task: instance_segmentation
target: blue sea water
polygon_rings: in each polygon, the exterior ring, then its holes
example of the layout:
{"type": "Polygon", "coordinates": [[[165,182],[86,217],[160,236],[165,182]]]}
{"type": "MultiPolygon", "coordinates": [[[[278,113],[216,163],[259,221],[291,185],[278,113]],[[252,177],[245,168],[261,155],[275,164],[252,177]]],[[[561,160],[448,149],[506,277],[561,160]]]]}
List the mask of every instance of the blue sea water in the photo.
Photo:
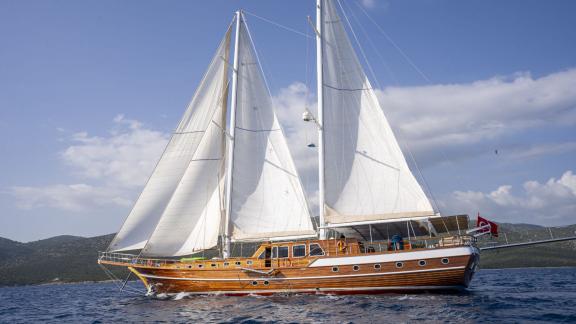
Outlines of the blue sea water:
{"type": "MultiPolygon", "coordinates": [[[[21,323],[32,322],[57,323],[164,322],[195,323],[201,322],[240,323],[289,322],[294,323],[371,323],[442,322],[467,323],[494,322],[518,323],[561,322],[576,322],[576,268],[481,270],[474,279],[472,285],[467,291],[454,293],[392,294],[341,296],[319,295],[279,295],[268,297],[187,296],[183,294],[164,299],[152,298],[137,294],[125,292],[121,293],[113,283],[91,283],[0,288],[0,323],[21,323]]],[[[133,283],[133,288],[142,288],[133,283]]]]}

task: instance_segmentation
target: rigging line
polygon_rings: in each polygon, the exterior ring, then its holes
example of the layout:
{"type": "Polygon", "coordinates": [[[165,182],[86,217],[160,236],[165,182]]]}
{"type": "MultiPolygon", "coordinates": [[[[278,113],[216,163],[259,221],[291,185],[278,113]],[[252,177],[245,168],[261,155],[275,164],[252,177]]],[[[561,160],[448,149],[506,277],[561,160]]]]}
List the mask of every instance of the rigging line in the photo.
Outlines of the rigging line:
{"type": "Polygon", "coordinates": [[[294,33],[308,38],[313,38],[310,36],[302,32],[287,26],[281,24],[261,16],[255,14],[245,10],[243,10],[243,12],[249,15],[271,24],[278,27],[283,29],[294,33]]]}
{"type": "Polygon", "coordinates": [[[363,48],[360,43],[360,42],[344,9],[342,5],[340,0],[337,1],[337,2],[340,8],[349,27],[355,41],[369,70],[372,75],[372,77],[376,83],[377,88],[382,88],[370,63],[368,60],[363,48]]]}
{"type": "Polygon", "coordinates": [[[423,79],[427,82],[431,84],[432,82],[427,76],[414,62],[393,40],[383,29],[366,11],[358,2],[354,2],[366,16],[370,22],[372,22],[376,27],[385,37],[390,43],[401,55],[423,79]]]}
{"type": "MultiPolygon", "coordinates": [[[[392,80],[393,84],[399,85],[399,82],[395,75],[388,64],[387,65],[387,60],[378,49],[376,45],[366,30],[362,25],[360,19],[354,13],[350,8],[349,12],[355,22],[364,35],[364,37],[368,42],[377,56],[380,58],[380,61],[388,73],[392,80]]],[[[350,7],[344,1],[344,5],[348,8],[350,7]]]]}

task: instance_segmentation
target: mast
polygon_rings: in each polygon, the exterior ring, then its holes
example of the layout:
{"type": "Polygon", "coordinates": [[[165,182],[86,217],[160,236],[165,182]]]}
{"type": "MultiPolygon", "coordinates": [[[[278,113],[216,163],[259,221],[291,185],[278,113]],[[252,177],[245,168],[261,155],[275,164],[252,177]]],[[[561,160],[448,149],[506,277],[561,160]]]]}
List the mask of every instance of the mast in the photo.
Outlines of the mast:
{"type": "Polygon", "coordinates": [[[232,175],[234,159],[234,142],[235,124],[236,118],[235,118],[237,99],[238,66],[239,56],[239,41],[240,27],[242,16],[241,10],[236,12],[236,28],[233,65],[230,117],[229,142],[227,156],[228,161],[227,165],[226,184],[226,209],[224,225],[224,235],[223,258],[225,259],[230,257],[230,219],[231,209],[232,179],[232,175]]]}
{"type": "Polygon", "coordinates": [[[326,239],[326,235],[324,227],[325,223],[324,218],[325,205],[324,188],[324,155],[323,110],[323,68],[322,61],[323,63],[322,18],[322,0],[317,0],[316,9],[316,31],[317,59],[317,99],[318,111],[317,113],[318,133],[319,183],[319,239],[326,239]]]}

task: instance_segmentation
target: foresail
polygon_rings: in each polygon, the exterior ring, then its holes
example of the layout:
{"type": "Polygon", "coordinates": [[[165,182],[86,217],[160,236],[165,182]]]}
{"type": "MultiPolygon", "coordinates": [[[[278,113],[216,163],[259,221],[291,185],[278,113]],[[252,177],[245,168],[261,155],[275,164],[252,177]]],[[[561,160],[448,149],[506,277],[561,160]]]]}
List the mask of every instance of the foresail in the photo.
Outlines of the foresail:
{"type": "Polygon", "coordinates": [[[230,214],[233,240],[266,240],[287,237],[310,236],[315,235],[305,197],[282,131],[272,107],[272,102],[246,27],[243,21],[240,30],[237,104],[235,121],[234,152],[232,179],[231,209],[230,214]]]}
{"type": "Polygon", "coordinates": [[[410,170],[388,122],[347,36],[344,25],[337,12],[337,1],[325,0],[322,5],[323,15],[322,33],[323,43],[323,84],[324,115],[323,119],[325,175],[325,222],[331,224],[433,215],[432,206],[410,170]]]}
{"type": "Polygon", "coordinates": [[[188,169],[194,156],[201,156],[205,152],[196,154],[197,149],[205,137],[205,133],[211,124],[216,111],[222,107],[222,99],[226,91],[226,58],[229,52],[230,32],[229,28],[216,53],[203,79],[176,130],[173,134],[163,154],[136,203],[122,227],[110,245],[109,249],[115,251],[137,249],[142,249],[152,234],[185,173],[188,169]]]}
{"type": "Polygon", "coordinates": [[[146,256],[174,256],[185,255],[213,247],[217,245],[221,221],[223,177],[224,173],[223,163],[224,137],[223,109],[218,109],[184,175],[165,210],[156,228],[142,252],[146,256]]]}

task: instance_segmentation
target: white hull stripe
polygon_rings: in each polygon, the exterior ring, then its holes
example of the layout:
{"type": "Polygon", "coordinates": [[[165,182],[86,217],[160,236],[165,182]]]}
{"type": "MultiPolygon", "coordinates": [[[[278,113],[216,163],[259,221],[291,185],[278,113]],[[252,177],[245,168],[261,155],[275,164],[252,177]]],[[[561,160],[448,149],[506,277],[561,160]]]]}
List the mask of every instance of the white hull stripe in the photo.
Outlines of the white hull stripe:
{"type": "Polygon", "coordinates": [[[478,253],[476,248],[472,247],[456,247],[458,248],[437,249],[422,251],[404,252],[357,256],[321,258],[314,261],[308,267],[338,266],[341,265],[359,265],[369,263],[379,263],[405,261],[416,260],[423,260],[433,258],[453,257],[460,256],[466,256],[478,253]]]}
{"type": "Polygon", "coordinates": [[[178,277],[158,276],[149,274],[139,273],[144,277],[154,279],[179,280],[192,281],[249,281],[262,280],[273,281],[296,280],[323,279],[333,279],[353,277],[381,276],[386,275],[408,274],[413,273],[433,272],[455,270],[464,269],[466,266],[459,266],[456,267],[416,270],[407,271],[385,272],[362,274],[341,275],[325,276],[296,277],[276,278],[272,277],[246,278],[200,278],[178,277]]]}
{"type": "MultiPolygon", "coordinates": [[[[464,286],[390,286],[388,287],[360,287],[350,288],[346,287],[338,288],[326,288],[288,289],[253,290],[220,291],[206,292],[182,292],[188,295],[214,295],[237,294],[252,294],[256,295],[260,294],[281,293],[297,293],[314,292],[319,293],[342,292],[351,292],[374,291],[387,291],[410,290],[445,290],[464,289],[464,286]]],[[[162,293],[157,295],[175,296],[179,293],[162,293]]]]}

